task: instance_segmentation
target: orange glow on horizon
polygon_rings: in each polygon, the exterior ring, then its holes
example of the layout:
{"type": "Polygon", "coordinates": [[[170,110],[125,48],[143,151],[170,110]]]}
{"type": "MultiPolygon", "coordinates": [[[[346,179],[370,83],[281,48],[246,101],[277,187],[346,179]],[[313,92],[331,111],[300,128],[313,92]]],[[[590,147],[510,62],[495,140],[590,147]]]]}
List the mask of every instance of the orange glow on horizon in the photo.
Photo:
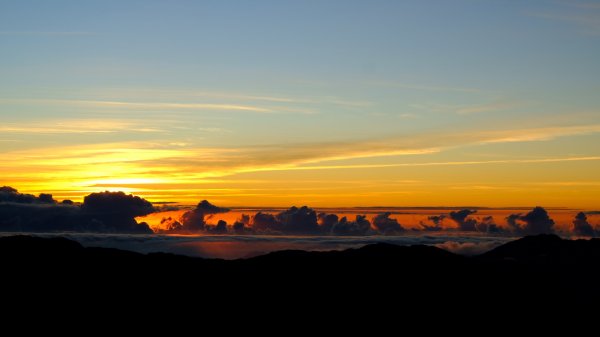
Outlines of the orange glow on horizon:
{"type": "MultiPolygon", "coordinates": [[[[427,217],[450,213],[450,209],[413,209],[407,208],[397,209],[374,208],[376,209],[363,208],[359,209],[347,208],[315,208],[316,212],[334,213],[340,217],[345,216],[352,221],[358,215],[366,215],[368,220],[372,222],[373,217],[383,212],[389,212],[393,214],[389,217],[397,220],[405,229],[422,229],[420,223],[422,222],[428,225],[432,224],[427,217]]],[[[206,218],[207,224],[214,225],[220,220],[225,220],[230,226],[241,217],[242,214],[250,215],[251,217],[259,211],[275,214],[286,209],[285,208],[253,209],[238,209],[234,208],[229,212],[217,214],[206,218]]],[[[511,214],[524,214],[530,211],[530,209],[480,209],[469,217],[479,219],[492,215],[495,223],[501,227],[506,228],[506,217],[511,214]]],[[[166,228],[161,223],[161,219],[170,218],[177,221],[181,221],[182,215],[191,209],[183,209],[176,211],[157,212],[149,215],[135,218],[139,222],[146,222],[155,231],[166,228]]],[[[573,219],[580,210],[566,209],[548,209],[549,216],[555,221],[555,227],[557,230],[570,231],[573,219]]],[[[456,230],[457,224],[449,218],[443,220],[441,227],[445,230],[456,230]]],[[[598,223],[600,220],[600,214],[588,214],[591,223],[598,223]]]]}
{"type": "Polygon", "coordinates": [[[325,149],[326,155],[320,154],[318,147],[299,147],[293,155],[282,154],[280,159],[269,151],[281,151],[276,149],[258,148],[246,151],[233,148],[188,148],[180,145],[164,146],[151,143],[126,142],[103,144],[69,146],[13,151],[5,153],[0,169],[4,185],[12,186],[24,193],[52,193],[55,198],[81,201],[85,195],[105,190],[132,193],[154,202],[174,202],[186,204],[195,204],[203,199],[225,206],[286,207],[293,205],[308,205],[316,207],[389,206],[417,207],[422,206],[458,206],[519,207],[541,205],[547,207],[567,207],[592,210],[600,207],[597,197],[600,187],[596,174],[600,168],[600,156],[570,156],[526,159],[470,160],[448,158],[448,153],[425,150],[395,150],[386,148],[369,154],[366,150],[350,150],[345,154],[337,154],[333,147],[325,149]]]}

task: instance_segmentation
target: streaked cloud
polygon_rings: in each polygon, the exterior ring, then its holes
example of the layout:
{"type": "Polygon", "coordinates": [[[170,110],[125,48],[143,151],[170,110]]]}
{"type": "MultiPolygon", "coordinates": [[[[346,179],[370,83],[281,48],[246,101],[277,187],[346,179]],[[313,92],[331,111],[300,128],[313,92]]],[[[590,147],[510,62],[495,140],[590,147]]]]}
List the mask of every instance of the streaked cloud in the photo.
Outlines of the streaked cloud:
{"type": "Polygon", "coordinates": [[[471,114],[487,112],[503,110],[509,109],[513,108],[517,106],[516,102],[500,101],[491,103],[475,105],[462,107],[457,109],[455,113],[462,115],[467,115],[471,114]]]}
{"type": "Polygon", "coordinates": [[[547,13],[537,13],[531,15],[534,16],[546,19],[556,20],[569,23],[576,25],[581,33],[588,35],[600,35],[600,16],[596,14],[587,13],[583,14],[569,14],[547,13]]]}
{"type": "Polygon", "coordinates": [[[481,143],[499,143],[516,142],[539,141],[549,140],[561,137],[579,135],[590,134],[600,132],[600,124],[595,124],[591,125],[583,125],[569,126],[549,127],[494,131],[485,131],[486,136],[482,138],[489,138],[487,139],[482,139],[481,143]]]}
{"type": "Polygon", "coordinates": [[[175,103],[153,102],[135,102],[113,101],[97,101],[75,100],[55,100],[55,102],[60,103],[79,105],[84,105],[100,107],[109,107],[135,109],[164,110],[178,109],[191,110],[217,110],[240,111],[244,111],[266,113],[271,113],[275,111],[263,107],[244,105],[224,104],[202,103],[175,103]]]}
{"type": "MultiPolygon", "coordinates": [[[[558,137],[600,132],[600,125],[580,126],[490,131],[473,134],[439,134],[437,138],[433,136],[421,137],[414,136],[386,139],[377,141],[316,143],[240,147],[238,148],[203,148],[186,147],[186,143],[167,146],[157,143],[128,142],[124,143],[109,143],[26,150],[6,153],[8,161],[31,159],[38,159],[37,164],[75,165],[83,163],[79,160],[86,160],[93,163],[118,162],[157,160],[174,161],[181,166],[201,164],[203,168],[218,167],[227,171],[231,169],[232,173],[266,169],[272,165],[279,165],[281,169],[292,169],[296,166],[323,162],[363,158],[432,154],[447,148],[475,144],[548,140],[558,137]]],[[[555,159],[474,161],[388,164],[392,166],[403,165],[463,165],[487,163],[528,162],[546,162],[556,160],[555,159]]],[[[573,157],[567,160],[595,160],[596,157],[573,157]]],[[[357,167],[372,167],[369,165],[360,165],[357,167]]],[[[327,167],[339,167],[335,165],[327,167]]]]}
{"type": "Polygon", "coordinates": [[[153,127],[145,127],[139,122],[120,120],[79,119],[81,120],[72,119],[67,120],[51,120],[30,122],[12,123],[5,123],[0,126],[0,132],[22,134],[67,134],[71,133],[75,134],[88,133],[112,133],[121,131],[134,132],[161,132],[161,129],[153,127]]]}
{"type": "MultiPolygon", "coordinates": [[[[600,156],[570,156],[524,159],[474,160],[407,161],[403,158],[425,157],[454,148],[479,144],[522,141],[537,141],[600,131],[600,125],[485,131],[474,133],[454,132],[404,136],[377,140],[233,147],[200,147],[197,143],[177,142],[171,138],[168,142],[148,141],[104,143],[46,147],[21,150],[5,151],[0,166],[0,174],[6,180],[26,191],[53,191],[63,196],[72,197],[106,189],[117,189],[129,192],[143,192],[146,197],[156,200],[193,199],[201,192],[204,197],[223,198],[250,197],[270,198],[285,197],[304,198],[308,202],[331,195],[332,189],[308,187],[316,193],[302,194],[300,185],[292,192],[260,189],[260,182],[240,189],[229,183],[222,185],[214,184],[209,187],[202,187],[202,183],[246,173],[298,171],[312,171],[420,167],[446,167],[457,166],[534,164],[564,162],[585,162],[600,161],[600,156]],[[358,163],[351,162],[360,159],[365,161],[358,163]],[[524,134],[533,136],[517,137],[524,134]]],[[[358,198],[407,195],[413,192],[404,188],[397,189],[398,183],[411,186],[417,186],[421,180],[408,178],[392,184],[385,183],[386,188],[353,189],[352,185],[348,185],[352,195],[358,198]]],[[[485,186],[492,186],[484,182],[476,184],[479,188],[472,190],[485,190],[485,186]]],[[[381,182],[375,182],[371,185],[381,187],[381,182]]]]}
{"type": "Polygon", "coordinates": [[[585,187],[595,187],[600,186],[600,182],[598,181],[554,181],[552,182],[540,182],[534,183],[532,184],[547,186],[572,187],[580,186],[585,187]]]}
{"type": "Polygon", "coordinates": [[[86,108],[94,108],[118,110],[139,111],[200,111],[198,110],[213,111],[249,112],[270,114],[281,113],[313,114],[318,113],[318,109],[309,105],[301,106],[279,105],[268,105],[246,104],[229,103],[209,102],[179,102],[127,101],[105,100],[58,99],[14,99],[0,98],[0,102],[15,104],[22,104],[26,105],[31,104],[50,106],[72,106],[86,108]]]}
{"type": "Polygon", "coordinates": [[[455,86],[446,86],[434,85],[411,83],[400,82],[390,81],[370,81],[365,83],[374,86],[389,87],[403,89],[424,91],[443,92],[450,92],[473,93],[480,93],[482,89],[465,87],[455,86]]]}
{"type": "Polygon", "coordinates": [[[46,36],[50,37],[71,36],[87,36],[96,35],[95,33],[83,31],[0,31],[0,35],[5,36],[46,36]]]}
{"type": "Polygon", "coordinates": [[[561,11],[544,11],[527,13],[529,15],[535,17],[567,23],[577,27],[579,32],[586,35],[592,35],[596,36],[600,35],[600,5],[596,2],[565,1],[559,3],[563,6],[561,11]]]}
{"type": "Polygon", "coordinates": [[[438,113],[455,113],[459,115],[466,115],[512,109],[524,104],[523,102],[508,100],[497,100],[489,102],[477,104],[453,104],[431,103],[424,103],[410,104],[409,106],[413,108],[429,112],[438,113]]]}
{"type": "Polygon", "coordinates": [[[310,166],[289,167],[279,168],[274,168],[271,170],[315,170],[360,169],[385,168],[402,167],[415,167],[438,166],[460,166],[475,165],[498,164],[516,164],[539,163],[569,162],[580,161],[596,161],[600,160],[600,156],[591,156],[589,157],[572,157],[556,158],[534,159],[516,159],[498,160],[476,161],[455,161],[433,162],[394,163],[388,164],[368,164],[346,165],[332,165],[310,166]]]}

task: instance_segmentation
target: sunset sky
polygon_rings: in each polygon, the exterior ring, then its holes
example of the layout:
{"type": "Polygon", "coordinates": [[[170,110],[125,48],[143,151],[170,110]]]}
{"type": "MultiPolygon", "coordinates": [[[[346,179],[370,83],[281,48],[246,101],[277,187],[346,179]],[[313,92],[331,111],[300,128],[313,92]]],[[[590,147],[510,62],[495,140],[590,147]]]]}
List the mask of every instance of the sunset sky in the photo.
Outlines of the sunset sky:
{"type": "Polygon", "coordinates": [[[26,193],[50,192],[58,199],[69,198],[78,201],[91,192],[108,190],[134,193],[154,202],[169,201],[195,203],[203,199],[226,206],[285,206],[306,204],[317,207],[364,206],[536,206],[598,209],[600,201],[600,1],[161,1],[55,1],[3,0],[0,7],[0,185],[10,185],[26,193]]]}

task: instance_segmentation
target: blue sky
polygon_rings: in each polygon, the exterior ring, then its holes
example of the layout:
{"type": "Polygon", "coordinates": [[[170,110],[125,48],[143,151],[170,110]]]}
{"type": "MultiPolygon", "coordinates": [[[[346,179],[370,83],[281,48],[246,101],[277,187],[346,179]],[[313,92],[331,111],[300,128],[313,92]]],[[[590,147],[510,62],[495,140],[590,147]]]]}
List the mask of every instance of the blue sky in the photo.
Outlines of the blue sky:
{"type": "Polygon", "coordinates": [[[495,205],[507,204],[522,183],[565,183],[569,190],[522,190],[518,205],[540,199],[556,205],[563,203],[594,205],[583,200],[599,190],[597,155],[600,127],[600,2],[578,1],[5,1],[0,2],[0,114],[3,124],[0,145],[12,162],[0,168],[7,182],[30,192],[49,187],[65,196],[74,197],[97,188],[122,187],[157,198],[208,194],[203,187],[187,187],[198,179],[219,178],[210,188],[230,191],[214,195],[224,201],[237,204],[286,203],[301,199],[324,205],[346,200],[347,192],[334,188],[346,181],[366,181],[357,191],[357,203],[399,205],[409,202],[445,204],[462,197],[449,192],[445,198],[431,196],[436,186],[487,187],[502,196],[483,201],[495,205]],[[419,163],[539,160],[585,158],[567,163],[509,165],[504,162],[486,165],[487,174],[448,170],[442,167],[390,169],[387,165],[419,163]],[[113,154],[104,174],[83,166],[78,172],[70,167],[86,154],[94,165],[102,147],[113,154]],[[400,197],[391,193],[389,181],[414,181],[395,188],[428,195],[400,197]],[[266,196],[275,184],[292,192],[284,199],[266,196]],[[302,188],[318,189],[326,181],[333,186],[320,196],[307,195],[302,188]],[[46,159],[50,152],[74,159],[66,164],[46,159]],[[32,178],[11,174],[17,162],[32,178]],[[342,166],[375,165],[367,171],[343,169],[342,166]],[[145,153],[137,162],[118,153],[145,153]],[[142,167],[155,167],[161,178],[144,173],[142,167]],[[47,177],[55,177],[64,185],[47,186],[47,177]],[[339,167],[323,169],[297,169],[304,165],[339,167]],[[547,193],[561,193],[569,198],[548,199],[547,193]],[[370,195],[372,189],[382,189],[392,194],[370,195]],[[245,187],[241,181],[256,181],[245,187]],[[69,190],[68,182],[78,186],[69,190]]]}

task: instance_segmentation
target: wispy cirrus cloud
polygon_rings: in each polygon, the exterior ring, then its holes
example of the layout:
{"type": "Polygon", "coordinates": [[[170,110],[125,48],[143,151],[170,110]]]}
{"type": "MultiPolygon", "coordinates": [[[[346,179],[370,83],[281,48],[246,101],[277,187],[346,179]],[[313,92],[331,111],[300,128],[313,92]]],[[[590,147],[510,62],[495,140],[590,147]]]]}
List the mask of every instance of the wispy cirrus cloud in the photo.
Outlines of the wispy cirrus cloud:
{"type": "Polygon", "coordinates": [[[216,110],[239,111],[245,111],[265,113],[272,113],[276,111],[267,108],[255,106],[230,104],[208,103],[176,103],[154,102],[130,102],[108,101],[71,101],[68,103],[99,106],[102,107],[113,107],[124,108],[141,109],[164,110],[176,109],[193,110],[216,110]]]}
{"type": "Polygon", "coordinates": [[[65,36],[63,37],[76,36],[89,36],[96,35],[95,33],[84,31],[0,31],[0,36],[29,36],[54,37],[58,37],[65,36]]]}
{"type": "Polygon", "coordinates": [[[482,138],[481,143],[501,143],[516,142],[543,141],[568,136],[582,135],[596,133],[600,132],[600,124],[594,124],[590,125],[561,126],[553,127],[529,128],[528,129],[506,130],[487,131],[485,136],[482,138]]]}
{"type": "Polygon", "coordinates": [[[375,86],[397,88],[402,89],[423,91],[444,92],[450,92],[473,93],[480,93],[482,89],[465,87],[455,86],[445,86],[424,84],[389,81],[369,81],[365,83],[368,85],[375,86]]]}
{"type": "Polygon", "coordinates": [[[456,113],[460,115],[466,115],[480,113],[496,111],[500,111],[513,108],[519,105],[517,102],[505,101],[499,101],[495,102],[461,107],[456,109],[456,113]]]}
{"type": "Polygon", "coordinates": [[[540,141],[573,135],[600,132],[600,125],[490,131],[468,134],[460,133],[390,138],[376,141],[366,141],[250,146],[232,148],[216,147],[196,147],[186,144],[182,146],[143,142],[108,143],[33,149],[7,152],[0,166],[0,172],[12,175],[30,172],[48,172],[61,171],[68,175],[87,178],[99,175],[134,176],[139,178],[159,176],[170,179],[201,179],[227,176],[247,172],[297,170],[311,170],[436,166],[531,163],[546,163],[568,161],[594,161],[600,159],[596,156],[580,156],[534,159],[512,159],[477,161],[445,161],[368,164],[334,164],[322,165],[322,163],[353,159],[382,157],[421,156],[443,151],[450,148],[480,144],[523,141],[540,141]],[[20,167],[21,171],[15,172],[14,167],[20,167]]]}
{"type": "Polygon", "coordinates": [[[98,100],[76,100],[54,99],[32,99],[30,100],[19,100],[22,102],[28,102],[46,104],[73,105],[77,106],[96,107],[114,108],[140,110],[217,110],[240,111],[244,111],[264,113],[270,113],[275,112],[268,108],[258,106],[229,104],[211,103],[188,103],[166,102],[140,102],[120,101],[98,100]]]}
{"type": "Polygon", "coordinates": [[[209,91],[201,89],[146,88],[129,88],[125,87],[113,88],[102,88],[93,88],[95,89],[77,88],[68,91],[76,97],[85,97],[89,100],[96,101],[113,101],[136,102],[156,101],[171,102],[188,102],[193,101],[214,102],[227,102],[227,103],[256,105],[256,102],[260,102],[260,106],[267,104],[271,107],[292,107],[309,109],[321,105],[361,108],[371,106],[374,102],[340,96],[318,95],[302,95],[298,96],[286,95],[279,95],[275,93],[241,92],[209,91]]]}
{"type": "MultiPolygon", "coordinates": [[[[281,168],[281,170],[320,170],[343,169],[389,168],[400,167],[416,167],[439,166],[464,166],[479,165],[502,164],[519,164],[542,163],[570,162],[581,161],[600,161],[600,156],[589,156],[587,157],[563,157],[555,158],[533,159],[517,159],[497,160],[475,161],[453,161],[431,162],[396,163],[388,164],[368,164],[346,165],[330,165],[308,166],[301,166],[286,168],[281,168]]],[[[278,168],[274,168],[271,170],[279,170],[278,168]]]]}
{"type": "Polygon", "coordinates": [[[109,110],[148,111],[219,111],[242,112],[265,113],[269,114],[284,113],[315,114],[317,110],[307,107],[285,106],[271,106],[254,104],[206,102],[191,102],[187,101],[183,102],[129,101],[103,100],[60,99],[15,99],[1,98],[0,103],[53,106],[71,106],[89,108],[97,108],[109,110]]]}
{"type": "Polygon", "coordinates": [[[459,115],[469,115],[473,114],[500,111],[516,108],[526,103],[510,100],[497,100],[495,101],[477,104],[452,104],[430,103],[411,104],[410,107],[428,112],[439,113],[455,113],[459,115]]]}
{"type": "MultiPolygon", "coordinates": [[[[200,147],[196,143],[176,142],[171,139],[167,142],[121,142],[33,148],[24,150],[5,151],[0,166],[0,177],[26,191],[50,191],[64,198],[78,198],[91,192],[104,190],[108,188],[141,193],[154,200],[194,200],[200,195],[213,198],[244,198],[256,196],[263,198],[280,198],[287,194],[281,191],[274,194],[267,190],[237,189],[235,184],[215,185],[212,190],[201,186],[202,182],[224,179],[236,179],[244,173],[288,171],[312,171],[420,167],[440,167],[490,165],[538,164],[564,162],[585,162],[600,161],[600,156],[573,156],[527,159],[477,160],[469,161],[421,161],[413,158],[426,156],[452,148],[489,143],[542,140],[600,131],[600,125],[547,128],[485,131],[473,133],[462,132],[414,135],[376,140],[321,143],[289,144],[276,144],[265,146],[217,147],[200,147]],[[373,158],[359,163],[350,160],[373,158]],[[530,137],[516,137],[527,133],[535,135],[530,137]]],[[[374,192],[352,190],[352,196],[369,198],[407,193],[406,189],[396,190],[386,183],[387,188],[379,188],[374,192]]],[[[294,193],[293,198],[304,198],[308,201],[323,198],[324,193],[299,194],[297,189],[294,193]]]]}
{"type": "Polygon", "coordinates": [[[547,11],[529,12],[527,15],[544,19],[557,21],[566,23],[578,28],[578,32],[587,35],[600,36],[600,4],[596,2],[568,1],[564,1],[559,3],[562,7],[560,11],[547,11]]]}
{"type": "Polygon", "coordinates": [[[547,186],[568,187],[580,186],[585,187],[591,187],[589,186],[595,187],[600,186],[600,182],[598,181],[555,181],[551,182],[540,182],[534,183],[532,184],[547,186]]]}
{"type": "Polygon", "coordinates": [[[5,123],[0,126],[0,132],[16,134],[74,134],[97,133],[112,133],[124,131],[131,132],[162,132],[161,128],[143,126],[142,122],[138,122],[123,120],[111,120],[83,119],[75,120],[72,119],[68,120],[51,120],[30,122],[12,123],[5,123]]]}

